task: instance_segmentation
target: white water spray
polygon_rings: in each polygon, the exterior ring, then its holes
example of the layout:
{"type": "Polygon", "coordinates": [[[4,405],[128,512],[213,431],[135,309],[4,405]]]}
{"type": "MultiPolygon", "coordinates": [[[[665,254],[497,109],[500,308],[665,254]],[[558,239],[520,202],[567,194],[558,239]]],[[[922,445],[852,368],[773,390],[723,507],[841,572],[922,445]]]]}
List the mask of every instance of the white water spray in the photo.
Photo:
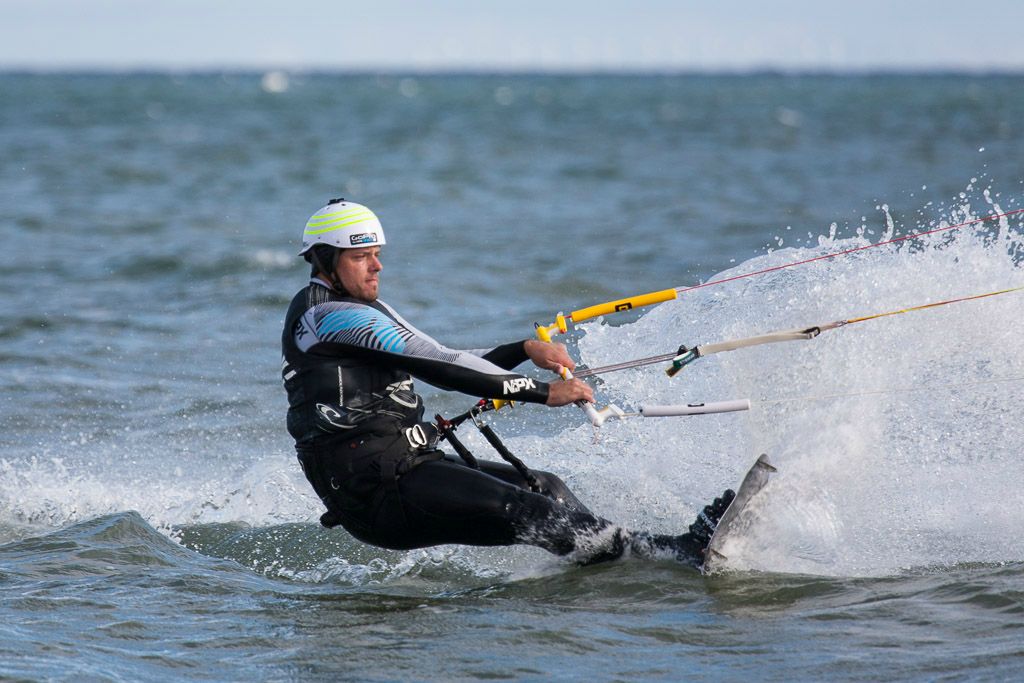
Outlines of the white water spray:
{"type": "MultiPolygon", "coordinates": [[[[669,382],[661,374],[641,370],[606,376],[606,391],[623,404],[752,397],[755,408],[750,414],[644,425],[630,433],[620,454],[607,453],[607,479],[628,490],[638,476],[659,501],[674,500],[682,514],[671,516],[678,529],[699,505],[727,486],[735,486],[759,452],[768,452],[781,471],[749,509],[756,518],[748,533],[725,548],[731,568],[833,575],[889,574],[906,567],[1024,560],[1024,543],[1016,532],[1024,521],[1017,485],[1024,475],[1024,431],[1015,411],[1024,391],[1024,341],[1024,296],[1019,293],[877,320],[828,333],[812,341],[741,350],[697,361],[669,382]]],[[[823,322],[1021,285],[1024,271],[1013,257],[1021,247],[1021,233],[1004,220],[997,227],[982,226],[912,245],[892,246],[685,295],[623,328],[589,324],[580,347],[587,362],[596,365],[625,356],[823,322]]],[[[749,261],[718,278],[770,267],[861,244],[856,240],[821,240],[816,248],[779,250],[749,261]]],[[[618,512],[644,523],[643,501],[622,500],[618,512]]],[[[894,229],[887,212],[887,235],[894,229]]]]}

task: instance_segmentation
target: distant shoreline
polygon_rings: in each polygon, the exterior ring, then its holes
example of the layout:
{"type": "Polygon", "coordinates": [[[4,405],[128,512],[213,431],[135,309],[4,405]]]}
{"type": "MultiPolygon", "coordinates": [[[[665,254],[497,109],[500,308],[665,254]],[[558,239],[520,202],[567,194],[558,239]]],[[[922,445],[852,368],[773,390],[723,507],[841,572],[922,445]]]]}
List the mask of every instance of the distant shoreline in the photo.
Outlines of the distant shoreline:
{"type": "Polygon", "coordinates": [[[425,78],[448,77],[561,78],[596,77],[605,78],[691,77],[736,78],[761,78],[768,77],[791,78],[863,78],[926,77],[1013,78],[1024,77],[1024,68],[956,68],[840,69],[779,68],[709,69],[531,69],[465,68],[426,69],[389,67],[373,68],[310,68],[231,66],[175,67],[170,66],[126,68],[96,65],[92,66],[0,66],[0,76],[183,76],[206,77],[237,76],[258,78],[273,72],[281,72],[290,76],[334,77],[406,77],[425,78]]]}

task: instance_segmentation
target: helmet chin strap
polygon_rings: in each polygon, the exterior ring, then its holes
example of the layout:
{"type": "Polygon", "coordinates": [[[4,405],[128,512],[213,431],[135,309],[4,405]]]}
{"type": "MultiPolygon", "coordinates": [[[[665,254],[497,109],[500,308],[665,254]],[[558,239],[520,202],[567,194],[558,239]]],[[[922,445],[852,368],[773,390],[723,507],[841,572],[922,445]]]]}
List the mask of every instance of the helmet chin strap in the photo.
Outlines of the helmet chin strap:
{"type": "Polygon", "coordinates": [[[330,283],[333,290],[340,294],[347,295],[349,294],[339,280],[336,273],[336,268],[339,254],[337,249],[332,249],[332,254],[330,268],[325,267],[317,254],[317,250],[315,249],[309,251],[312,262],[320,272],[326,276],[330,283]]]}

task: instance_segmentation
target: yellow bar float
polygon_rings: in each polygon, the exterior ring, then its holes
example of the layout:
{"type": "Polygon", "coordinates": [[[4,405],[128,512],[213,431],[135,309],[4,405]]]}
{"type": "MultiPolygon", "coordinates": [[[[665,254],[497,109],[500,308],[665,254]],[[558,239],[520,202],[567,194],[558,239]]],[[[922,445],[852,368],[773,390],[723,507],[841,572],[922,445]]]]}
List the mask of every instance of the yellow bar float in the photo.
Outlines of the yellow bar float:
{"type": "Polygon", "coordinates": [[[588,307],[572,312],[569,316],[573,322],[578,323],[596,317],[672,300],[678,297],[677,289],[666,289],[650,293],[622,299],[588,307]]]}

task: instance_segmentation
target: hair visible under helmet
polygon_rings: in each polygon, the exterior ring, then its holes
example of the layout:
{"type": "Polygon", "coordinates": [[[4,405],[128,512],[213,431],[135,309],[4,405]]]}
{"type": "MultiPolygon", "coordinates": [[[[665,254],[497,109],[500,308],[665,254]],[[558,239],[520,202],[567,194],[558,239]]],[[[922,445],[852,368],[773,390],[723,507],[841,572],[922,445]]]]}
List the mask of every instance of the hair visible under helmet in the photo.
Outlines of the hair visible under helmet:
{"type": "Polygon", "coordinates": [[[335,290],[345,292],[335,273],[339,249],[351,249],[385,245],[385,239],[383,229],[377,216],[365,206],[339,198],[330,200],[328,204],[312,215],[307,222],[302,237],[302,248],[299,253],[312,265],[312,276],[322,273],[327,276],[335,290]]]}

